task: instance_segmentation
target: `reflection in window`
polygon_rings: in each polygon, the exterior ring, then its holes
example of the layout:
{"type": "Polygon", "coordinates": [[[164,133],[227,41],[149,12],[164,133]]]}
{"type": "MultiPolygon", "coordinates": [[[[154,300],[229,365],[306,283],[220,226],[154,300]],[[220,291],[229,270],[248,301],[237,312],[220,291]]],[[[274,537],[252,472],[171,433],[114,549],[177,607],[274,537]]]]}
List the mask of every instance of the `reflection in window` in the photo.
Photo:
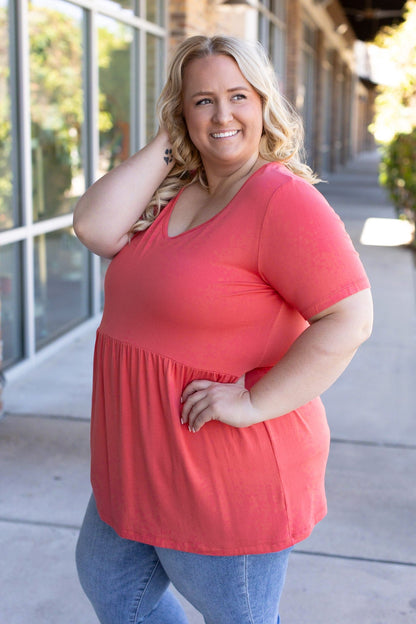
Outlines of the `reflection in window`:
{"type": "Polygon", "coordinates": [[[5,368],[22,358],[22,325],[21,312],[23,308],[21,296],[21,268],[20,245],[18,242],[0,247],[0,289],[1,311],[1,338],[3,342],[3,365],[5,368]]]}
{"type": "Polygon", "coordinates": [[[277,17],[284,23],[286,22],[287,8],[287,0],[272,0],[270,8],[271,12],[277,17]]]}
{"type": "Polygon", "coordinates": [[[165,21],[164,17],[164,7],[165,3],[164,0],[146,0],[146,19],[150,21],[158,24],[163,25],[165,21]]]}
{"type": "Polygon", "coordinates": [[[119,9],[123,13],[133,15],[136,2],[135,0],[105,0],[105,4],[112,9],[119,9]]]}
{"type": "Polygon", "coordinates": [[[271,20],[267,15],[260,13],[259,18],[259,40],[267,51],[277,75],[281,89],[284,90],[286,59],[286,0],[263,0],[262,5],[274,15],[276,19],[271,20]]]}
{"type": "Polygon", "coordinates": [[[285,78],[286,56],[286,34],[285,30],[273,24],[271,35],[271,39],[272,49],[271,56],[281,89],[284,90],[285,78]]]}
{"type": "Polygon", "coordinates": [[[87,318],[89,310],[88,285],[88,252],[74,235],[72,228],[66,228],[36,237],[34,247],[35,287],[35,308],[36,348],[40,347],[77,324],[87,318]]]}
{"type": "Polygon", "coordinates": [[[156,107],[156,103],[162,87],[161,82],[163,69],[162,65],[163,53],[163,41],[159,38],[148,33],[146,36],[146,141],[149,141],[154,135],[157,129],[158,125],[157,119],[155,111],[156,107]]]}
{"type": "Polygon", "coordinates": [[[12,132],[11,103],[10,71],[11,61],[9,51],[10,42],[9,33],[9,19],[7,3],[5,4],[4,0],[0,0],[0,230],[10,228],[17,224],[17,215],[13,200],[12,132]]]}
{"type": "Polygon", "coordinates": [[[101,176],[127,158],[130,154],[130,96],[131,92],[130,83],[133,32],[131,28],[115,20],[106,17],[100,16],[98,20],[99,80],[99,126],[100,140],[99,175],[101,176]]]}
{"type": "Polygon", "coordinates": [[[31,123],[32,135],[33,201],[34,221],[40,220],[63,214],[70,213],[77,199],[85,189],[82,158],[82,138],[83,108],[82,81],[82,9],[61,0],[32,0],[29,6],[30,61],[31,123]]]}

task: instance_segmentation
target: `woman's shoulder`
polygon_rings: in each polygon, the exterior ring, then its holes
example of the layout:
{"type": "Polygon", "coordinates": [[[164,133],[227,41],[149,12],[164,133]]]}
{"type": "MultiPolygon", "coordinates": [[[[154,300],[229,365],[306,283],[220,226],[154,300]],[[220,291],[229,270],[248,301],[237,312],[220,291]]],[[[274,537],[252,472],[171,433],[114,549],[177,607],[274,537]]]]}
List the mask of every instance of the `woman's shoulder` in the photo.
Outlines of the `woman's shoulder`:
{"type": "Polygon", "coordinates": [[[290,170],[288,166],[283,162],[277,161],[267,162],[259,168],[253,176],[253,180],[260,185],[269,184],[276,189],[288,184],[295,188],[299,187],[308,189],[312,189],[315,187],[311,183],[299,175],[290,170]],[[258,179],[255,179],[257,173],[258,179]]]}
{"type": "Polygon", "coordinates": [[[256,197],[258,203],[264,203],[267,205],[275,199],[280,203],[279,198],[283,196],[287,199],[292,199],[297,197],[305,199],[323,199],[322,195],[310,182],[293,172],[283,162],[268,162],[259,168],[250,178],[250,183],[246,189],[251,198],[256,197]]]}

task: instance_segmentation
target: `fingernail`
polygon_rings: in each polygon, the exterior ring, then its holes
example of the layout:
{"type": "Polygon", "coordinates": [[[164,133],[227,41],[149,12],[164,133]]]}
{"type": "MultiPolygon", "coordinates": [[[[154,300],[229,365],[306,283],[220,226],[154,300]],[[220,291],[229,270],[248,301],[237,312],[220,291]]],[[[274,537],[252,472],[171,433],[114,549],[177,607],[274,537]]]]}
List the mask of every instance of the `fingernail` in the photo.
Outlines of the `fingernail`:
{"type": "Polygon", "coordinates": [[[183,418],[181,418],[180,421],[183,426],[185,424],[183,418]]]}

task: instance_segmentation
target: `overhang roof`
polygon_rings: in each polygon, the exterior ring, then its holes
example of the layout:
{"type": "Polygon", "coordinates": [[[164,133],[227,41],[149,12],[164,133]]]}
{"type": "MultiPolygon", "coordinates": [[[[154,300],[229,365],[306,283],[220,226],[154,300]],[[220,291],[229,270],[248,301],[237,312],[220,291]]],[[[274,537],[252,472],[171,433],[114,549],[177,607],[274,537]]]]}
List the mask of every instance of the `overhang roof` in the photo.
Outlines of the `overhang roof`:
{"type": "Polygon", "coordinates": [[[345,12],[357,38],[364,41],[373,40],[377,33],[382,27],[400,23],[402,20],[402,12],[407,0],[338,0],[345,12]]]}

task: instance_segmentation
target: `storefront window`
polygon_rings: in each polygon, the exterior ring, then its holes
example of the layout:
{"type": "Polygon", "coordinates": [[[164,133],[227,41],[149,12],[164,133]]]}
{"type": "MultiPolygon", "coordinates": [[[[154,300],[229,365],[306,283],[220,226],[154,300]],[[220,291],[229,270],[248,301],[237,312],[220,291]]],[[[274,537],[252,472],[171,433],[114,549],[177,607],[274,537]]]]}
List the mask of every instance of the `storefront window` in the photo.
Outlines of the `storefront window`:
{"type": "Polygon", "coordinates": [[[32,152],[33,217],[36,221],[71,212],[77,199],[85,189],[82,155],[83,95],[82,86],[82,9],[61,0],[31,0],[29,12],[30,55],[30,76],[32,152]]]}
{"type": "Polygon", "coordinates": [[[99,176],[103,175],[129,157],[130,153],[130,121],[131,99],[131,64],[133,33],[132,28],[110,18],[100,16],[98,20],[99,106],[99,135],[100,139],[99,164],[99,176]]]}
{"type": "Polygon", "coordinates": [[[146,0],[146,13],[145,18],[149,21],[156,23],[159,25],[163,25],[165,21],[164,17],[164,0],[146,0]]]}
{"type": "Polygon", "coordinates": [[[11,67],[9,25],[9,9],[7,0],[0,0],[0,230],[8,229],[18,224],[17,206],[14,201],[13,192],[13,154],[14,144],[12,117],[12,109],[10,75],[11,67]]]}
{"type": "Polygon", "coordinates": [[[61,230],[41,235],[35,238],[34,245],[35,305],[36,348],[39,348],[88,317],[89,309],[88,282],[88,252],[74,235],[72,228],[66,228],[61,230]]]}
{"type": "Polygon", "coordinates": [[[155,112],[156,108],[156,103],[162,87],[161,81],[163,69],[163,43],[161,39],[151,34],[147,34],[146,39],[146,140],[149,141],[154,135],[157,129],[158,123],[155,112]]]}
{"type": "Polygon", "coordinates": [[[22,320],[21,316],[23,307],[21,293],[21,251],[19,242],[0,247],[0,277],[1,325],[1,337],[3,344],[3,362],[2,364],[5,368],[19,360],[22,356],[22,320]]]}
{"type": "Polygon", "coordinates": [[[272,0],[272,4],[271,9],[274,15],[276,15],[282,22],[286,22],[287,12],[287,0],[272,0]]]}
{"type": "Polygon", "coordinates": [[[284,90],[285,84],[286,53],[286,31],[276,25],[272,25],[272,31],[270,37],[271,37],[272,47],[271,56],[281,89],[284,90]]]}
{"type": "Polygon", "coordinates": [[[280,87],[284,91],[285,83],[286,59],[286,0],[263,0],[262,6],[273,15],[273,19],[267,14],[259,12],[258,35],[259,39],[269,56],[278,77],[280,87]]]}
{"type": "Polygon", "coordinates": [[[107,172],[129,157],[130,153],[153,135],[157,128],[155,108],[162,84],[165,55],[165,0],[0,0],[0,318],[3,347],[3,366],[7,367],[32,354],[99,311],[98,293],[109,261],[93,257],[73,234],[71,214],[88,181],[107,172]],[[96,106],[96,115],[90,115],[91,106],[96,106]],[[87,82],[89,76],[98,78],[98,86],[94,79],[87,82]],[[30,260],[24,253],[32,249],[30,260]],[[25,191],[31,187],[31,198],[25,191]],[[91,24],[97,30],[90,32],[91,24]]]}
{"type": "Polygon", "coordinates": [[[133,16],[136,4],[138,5],[140,2],[140,0],[106,0],[106,4],[113,9],[118,9],[122,12],[133,16]]]}

